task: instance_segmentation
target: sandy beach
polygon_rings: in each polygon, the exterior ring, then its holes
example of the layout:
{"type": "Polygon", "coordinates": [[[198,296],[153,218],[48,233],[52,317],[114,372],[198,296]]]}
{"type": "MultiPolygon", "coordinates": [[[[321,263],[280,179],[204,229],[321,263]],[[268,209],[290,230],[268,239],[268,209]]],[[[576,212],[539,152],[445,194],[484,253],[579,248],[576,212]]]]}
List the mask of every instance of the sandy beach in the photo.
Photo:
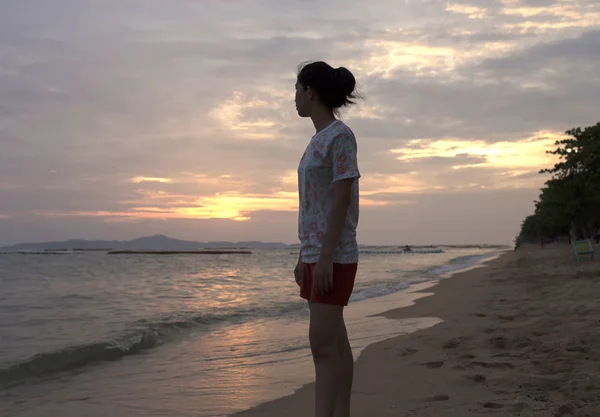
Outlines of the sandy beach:
{"type": "MultiPolygon", "coordinates": [[[[498,416],[600,416],[600,260],[574,263],[568,244],[541,247],[523,246],[516,252],[507,253],[483,267],[468,271],[443,280],[412,306],[381,313],[386,317],[399,320],[420,317],[439,317],[444,321],[436,326],[368,346],[356,361],[353,394],[353,416],[385,416],[460,417],[485,415],[498,416]]],[[[314,384],[308,384],[291,395],[234,415],[240,417],[313,416],[314,384]]]]}

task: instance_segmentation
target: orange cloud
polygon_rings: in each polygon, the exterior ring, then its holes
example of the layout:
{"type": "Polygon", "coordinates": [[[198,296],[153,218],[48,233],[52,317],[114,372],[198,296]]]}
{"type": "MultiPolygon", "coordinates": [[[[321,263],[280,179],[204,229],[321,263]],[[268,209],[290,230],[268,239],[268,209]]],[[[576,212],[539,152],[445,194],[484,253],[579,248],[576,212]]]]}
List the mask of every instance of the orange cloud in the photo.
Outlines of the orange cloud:
{"type": "MultiPolygon", "coordinates": [[[[287,171],[279,179],[281,186],[279,190],[269,193],[247,193],[239,190],[246,187],[248,183],[238,182],[229,174],[212,177],[188,175],[186,179],[197,178],[209,181],[217,186],[219,182],[224,182],[221,188],[230,190],[202,197],[192,193],[173,193],[163,190],[137,189],[138,198],[120,201],[119,204],[131,207],[126,210],[69,211],[65,212],[37,211],[36,215],[46,217],[104,217],[111,221],[134,221],[146,219],[228,219],[236,221],[246,221],[251,219],[252,213],[262,211],[297,212],[298,208],[297,179],[295,171],[287,171]]],[[[370,199],[367,191],[361,199],[361,206],[383,206],[389,203],[370,199]]],[[[156,181],[167,184],[175,181],[156,181]]],[[[150,177],[135,177],[145,179],[150,177]]],[[[138,183],[143,181],[134,181],[138,183]]]]}
{"type": "Polygon", "coordinates": [[[54,212],[42,211],[36,212],[37,215],[47,217],[96,217],[144,219],[229,219],[237,221],[245,221],[250,219],[250,213],[258,211],[297,211],[298,203],[297,193],[287,192],[279,192],[272,194],[244,194],[232,192],[206,197],[197,197],[184,195],[176,197],[181,201],[170,201],[174,196],[167,193],[158,192],[154,194],[149,192],[145,195],[153,197],[159,196],[157,200],[164,199],[164,207],[142,206],[137,206],[125,211],[109,211],[103,210],[89,211],[54,212]]]}
{"type": "Polygon", "coordinates": [[[506,52],[514,48],[516,44],[514,41],[492,41],[479,44],[476,48],[457,48],[450,46],[440,46],[424,44],[402,40],[403,36],[402,30],[390,31],[385,32],[387,36],[383,39],[369,39],[365,41],[365,48],[369,54],[367,58],[353,63],[353,68],[362,75],[375,76],[386,78],[392,76],[396,69],[405,69],[411,71],[418,76],[442,74],[451,75],[461,65],[478,60],[484,57],[506,52]]]}
{"type": "MultiPolygon", "coordinates": [[[[493,179],[480,179],[476,173],[473,182],[470,176],[459,175],[456,183],[452,184],[439,180],[444,173],[438,170],[420,169],[396,175],[369,173],[361,178],[361,198],[360,203],[362,207],[377,207],[401,204],[414,204],[412,199],[396,200],[392,195],[472,188],[504,188],[529,185],[539,180],[529,175],[540,167],[551,165],[552,157],[546,154],[545,150],[552,149],[555,141],[563,137],[560,133],[541,131],[519,141],[489,143],[482,140],[463,140],[459,138],[433,139],[414,139],[402,148],[389,150],[401,162],[414,162],[424,158],[441,157],[452,158],[466,154],[482,159],[471,162],[458,162],[455,166],[443,168],[445,173],[465,169],[492,168],[498,169],[493,179]]],[[[251,192],[255,182],[247,178],[240,179],[229,173],[218,175],[207,175],[184,172],[168,177],[137,176],[130,179],[132,184],[159,183],[162,189],[136,188],[136,196],[118,203],[127,209],[56,212],[40,211],[36,215],[47,217],[101,217],[112,222],[125,222],[152,219],[225,219],[236,221],[249,221],[253,213],[261,211],[298,212],[297,175],[295,169],[281,173],[278,185],[268,192],[251,192]],[[198,183],[221,192],[205,191],[205,195],[197,195],[198,183]],[[178,184],[177,192],[168,191],[172,184],[178,184]]]]}
{"type": "Polygon", "coordinates": [[[459,3],[449,3],[446,7],[446,11],[453,12],[451,13],[461,14],[465,15],[471,19],[483,19],[486,15],[487,10],[476,6],[463,4],[459,3]]]}
{"type": "Polygon", "coordinates": [[[480,140],[472,141],[453,138],[436,140],[424,139],[419,139],[408,142],[408,146],[398,149],[393,149],[389,152],[398,155],[396,159],[405,162],[417,162],[421,159],[437,157],[453,158],[465,155],[483,158],[469,163],[463,162],[458,158],[456,164],[446,169],[445,173],[467,169],[496,169],[493,178],[478,178],[472,183],[462,180],[453,184],[448,184],[444,186],[434,185],[443,173],[424,170],[386,179],[390,184],[401,183],[397,192],[415,192],[426,190],[456,189],[477,187],[494,189],[528,187],[538,187],[543,177],[530,174],[537,172],[541,167],[552,166],[556,161],[555,157],[545,152],[554,149],[556,140],[565,137],[560,133],[540,131],[530,137],[519,141],[506,141],[491,143],[480,140]]]}
{"type": "Polygon", "coordinates": [[[133,183],[152,182],[164,183],[168,183],[172,182],[172,179],[168,178],[154,177],[150,177],[138,176],[131,179],[132,184],[133,183]]]}
{"type": "MultiPolygon", "coordinates": [[[[554,148],[555,141],[565,136],[554,132],[547,132],[541,131],[528,138],[518,141],[505,141],[493,143],[488,143],[484,141],[467,141],[459,139],[445,139],[437,140],[419,139],[410,141],[408,147],[399,149],[392,149],[391,153],[401,154],[397,160],[412,160],[421,158],[441,156],[446,157],[455,157],[462,154],[485,157],[487,161],[477,165],[481,166],[511,168],[538,168],[553,163],[554,158],[544,152],[554,148]],[[413,148],[409,145],[421,145],[413,148]]],[[[455,166],[458,170],[461,166],[455,166]]]]}
{"type": "Polygon", "coordinates": [[[509,1],[505,1],[505,8],[502,9],[502,14],[510,16],[517,16],[526,20],[516,23],[505,24],[504,27],[508,29],[520,29],[522,33],[534,30],[541,32],[572,28],[583,28],[597,26],[600,18],[600,12],[594,4],[584,5],[575,2],[571,3],[566,2],[542,7],[520,7],[517,2],[509,1]],[[527,20],[531,17],[549,16],[546,20],[527,20]]]}
{"type": "MultiPolygon", "coordinates": [[[[276,115],[270,117],[248,117],[246,112],[256,110],[279,110],[281,107],[281,101],[276,98],[281,98],[282,93],[277,91],[268,91],[271,100],[267,101],[260,99],[253,98],[240,91],[233,91],[231,98],[223,102],[214,108],[209,114],[212,119],[217,121],[221,126],[229,130],[236,135],[245,139],[264,140],[268,140],[280,138],[273,129],[279,126],[276,115]]],[[[292,93],[288,91],[285,98],[289,102],[292,93]]]]}
{"type": "MultiPolygon", "coordinates": [[[[427,177],[420,172],[415,171],[402,174],[391,175],[383,174],[372,174],[363,178],[361,185],[362,189],[360,194],[365,198],[380,194],[407,194],[425,191],[437,190],[445,188],[438,185],[433,185],[429,182],[427,177]]],[[[397,201],[393,204],[413,204],[413,200],[404,200],[402,201],[397,201]]]]}

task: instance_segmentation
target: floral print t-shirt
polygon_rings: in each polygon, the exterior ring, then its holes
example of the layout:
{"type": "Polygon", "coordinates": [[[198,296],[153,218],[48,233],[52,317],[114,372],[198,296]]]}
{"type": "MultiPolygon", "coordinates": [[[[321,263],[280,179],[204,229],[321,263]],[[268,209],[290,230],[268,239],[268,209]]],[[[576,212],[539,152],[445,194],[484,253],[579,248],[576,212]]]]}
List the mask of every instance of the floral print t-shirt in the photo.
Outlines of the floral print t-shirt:
{"type": "Polygon", "coordinates": [[[339,242],[334,252],[333,263],[349,264],[358,262],[358,248],[356,238],[356,231],[359,214],[359,180],[360,176],[357,160],[357,145],[354,133],[342,122],[337,120],[313,136],[299,164],[298,171],[299,206],[298,232],[301,245],[301,260],[305,263],[317,263],[320,251],[324,241],[333,200],[333,186],[334,182],[345,179],[353,179],[351,194],[351,200],[339,242]]]}

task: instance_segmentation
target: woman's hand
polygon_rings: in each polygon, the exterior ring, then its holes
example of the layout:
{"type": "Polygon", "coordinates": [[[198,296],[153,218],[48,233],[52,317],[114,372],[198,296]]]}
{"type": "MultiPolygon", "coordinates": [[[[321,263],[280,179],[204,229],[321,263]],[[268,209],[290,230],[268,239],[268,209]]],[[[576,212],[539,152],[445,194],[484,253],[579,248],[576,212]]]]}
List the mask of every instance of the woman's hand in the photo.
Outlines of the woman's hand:
{"type": "Polygon", "coordinates": [[[301,286],[302,284],[303,267],[303,263],[299,260],[294,270],[294,274],[295,280],[298,286],[301,286]]]}
{"type": "Polygon", "coordinates": [[[326,294],[333,289],[333,261],[327,258],[321,258],[317,263],[313,275],[313,290],[316,294],[321,296],[326,294]]]}

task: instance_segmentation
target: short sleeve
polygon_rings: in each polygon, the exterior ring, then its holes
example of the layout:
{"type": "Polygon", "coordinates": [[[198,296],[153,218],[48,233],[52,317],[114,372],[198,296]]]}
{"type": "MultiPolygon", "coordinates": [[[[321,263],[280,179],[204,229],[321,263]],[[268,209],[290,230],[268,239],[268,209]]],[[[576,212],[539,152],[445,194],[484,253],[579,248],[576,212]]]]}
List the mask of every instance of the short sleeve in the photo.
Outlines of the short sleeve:
{"type": "Polygon", "coordinates": [[[358,168],[357,155],[357,146],[355,138],[351,133],[344,132],[335,136],[331,144],[330,152],[330,156],[333,169],[333,182],[351,178],[360,178],[360,173],[358,168]]]}

